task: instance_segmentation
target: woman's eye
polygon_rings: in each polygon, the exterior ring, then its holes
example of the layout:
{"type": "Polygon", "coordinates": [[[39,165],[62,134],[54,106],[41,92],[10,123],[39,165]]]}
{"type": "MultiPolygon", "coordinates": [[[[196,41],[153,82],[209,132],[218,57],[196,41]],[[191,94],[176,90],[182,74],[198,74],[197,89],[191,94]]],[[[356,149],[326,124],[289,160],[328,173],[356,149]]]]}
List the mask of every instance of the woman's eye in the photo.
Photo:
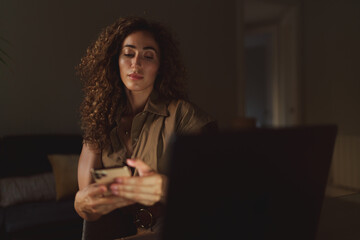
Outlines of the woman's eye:
{"type": "Polygon", "coordinates": [[[129,57],[134,57],[134,54],[132,53],[124,53],[124,56],[129,57]]]}
{"type": "Polygon", "coordinates": [[[152,53],[146,53],[145,55],[144,53],[144,58],[150,60],[154,59],[154,54],[152,53]]]}
{"type": "Polygon", "coordinates": [[[135,53],[132,49],[126,48],[122,50],[122,55],[126,57],[134,57],[135,55],[135,53]]]}

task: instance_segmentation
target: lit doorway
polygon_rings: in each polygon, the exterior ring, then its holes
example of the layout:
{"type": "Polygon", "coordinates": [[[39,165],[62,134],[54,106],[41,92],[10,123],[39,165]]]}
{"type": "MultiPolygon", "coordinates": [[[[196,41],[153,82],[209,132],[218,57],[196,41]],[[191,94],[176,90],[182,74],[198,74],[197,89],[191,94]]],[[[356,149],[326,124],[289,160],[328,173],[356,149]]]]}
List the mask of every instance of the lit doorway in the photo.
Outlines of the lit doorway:
{"type": "Polygon", "coordinates": [[[299,124],[301,120],[300,102],[299,69],[299,56],[298,52],[299,46],[299,6],[296,4],[292,5],[258,1],[245,1],[244,2],[245,29],[244,36],[244,60],[245,98],[245,117],[250,118],[255,118],[257,127],[274,126],[289,126],[299,124]]]}

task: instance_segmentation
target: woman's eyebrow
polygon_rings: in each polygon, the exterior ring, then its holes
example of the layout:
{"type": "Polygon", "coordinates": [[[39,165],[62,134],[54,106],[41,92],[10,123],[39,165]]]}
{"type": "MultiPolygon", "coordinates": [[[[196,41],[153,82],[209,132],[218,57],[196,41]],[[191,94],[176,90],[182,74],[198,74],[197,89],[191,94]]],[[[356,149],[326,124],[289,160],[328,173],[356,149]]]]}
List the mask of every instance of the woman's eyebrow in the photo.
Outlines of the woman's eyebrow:
{"type": "MultiPolygon", "coordinates": [[[[149,47],[144,47],[143,50],[152,50],[156,52],[157,53],[156,49],[154,47],[148,46],[149,47]]],[[[124,49],[126,47],[128,47],[136,49],[136,46],[128,44],[124,45],[124,49]]]]}
{"type": "Polygon", "coordinates": [[[152,50],[156,52],[154,53],[157,53],[156,49],[154,47],[148,46],[150,47],[145,47],[142,49],[147,50],[152,50]]]}
{"type": "Polygon", "coordinates": [[[133,45],[128,44],[124,45],[124,49],[126,47],[134,48],[135,49],[137,48],[133,45]]]}

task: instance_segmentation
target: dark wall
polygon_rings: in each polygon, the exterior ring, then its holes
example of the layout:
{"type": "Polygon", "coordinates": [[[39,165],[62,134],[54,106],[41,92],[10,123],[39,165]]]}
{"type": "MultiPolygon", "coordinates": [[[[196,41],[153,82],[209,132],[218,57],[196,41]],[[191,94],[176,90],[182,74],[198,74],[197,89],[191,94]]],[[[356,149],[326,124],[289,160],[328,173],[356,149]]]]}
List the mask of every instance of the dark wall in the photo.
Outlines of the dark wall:
{"type": "Polygon", "coordinates": [[[236,14],[235,1],[221,2],[148,0],[134,1],[123,1],[111,0],[103,2],[93,0],[69,1],[49,1],[45,0],[25,1],[1,0],[0,5],[0,36],[7,39],[11,44],[0,42],[1,48],[6,50],[13,60],[7,60],[8,66],[0,65],[0,135],[32,133],[80,133],[78,110],[81,99],[80,84],[74,69],[89,44],[95,40],[100,30],[121,16],[138,15],[161,21],[170,26],[180,42],[184,60],[189,72],[189,92],[192,100],[219,120],[220,126],[226,126],[236,113],[236,82],[235,21],[236,14]]]}
{"type": "Polygon", "coordinates": [[[360,23],[360,2],[356,0],[315,1],[309,0],[304,1],[303,22],[303,83],[304,89],[303,93],[304,121],[311,124],[332,123],[338,124],[340,132],[346,134],[360,135],[360,113],[359,109],[360,99],[360,23]]]}

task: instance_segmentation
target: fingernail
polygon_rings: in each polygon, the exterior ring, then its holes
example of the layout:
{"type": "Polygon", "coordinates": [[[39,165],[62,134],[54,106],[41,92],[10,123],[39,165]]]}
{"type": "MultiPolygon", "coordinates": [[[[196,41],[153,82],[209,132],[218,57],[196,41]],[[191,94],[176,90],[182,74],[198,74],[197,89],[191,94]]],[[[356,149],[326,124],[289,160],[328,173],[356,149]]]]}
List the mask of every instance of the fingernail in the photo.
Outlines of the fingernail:
{"type": "Polygon", "coordinates": [[[118,178],[114,181],[118,183],[123,183],[123,179],[119,178],[118,178]]]}
{"type": "Polygon", "coordinates": [[[118,186],[114,185],[112,186],[111,187],[112,192],[113,191],[117,191],[118,190],[118,186]]]}

